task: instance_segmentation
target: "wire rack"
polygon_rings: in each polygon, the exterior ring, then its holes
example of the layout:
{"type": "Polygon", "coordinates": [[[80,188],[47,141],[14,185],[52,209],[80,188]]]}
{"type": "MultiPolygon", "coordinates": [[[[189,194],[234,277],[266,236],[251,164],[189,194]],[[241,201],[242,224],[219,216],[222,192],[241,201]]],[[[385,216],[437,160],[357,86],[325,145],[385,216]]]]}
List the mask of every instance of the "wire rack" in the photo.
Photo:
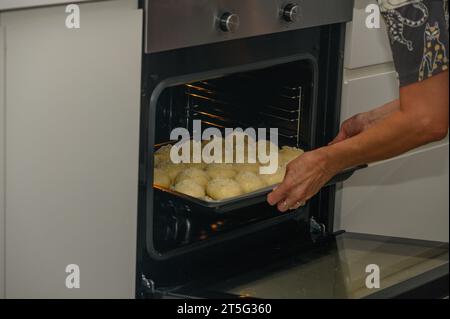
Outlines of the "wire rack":
{"type": "Polygon", "coordinates": [[[244,128],[278,128],[279,138],[285,144],[299,146],[304,145],[307,140],[307,130],[308,122],[305,117],[305,111],[303,89],[301,85],[292,86],[280,84],[275,85],[263,82],[258,78],[250,75],[243,74],[226,78],[198,82],[185,85],[187,122],[191,124],[193,119],[201,120],[202,124],[209,127],[215,127],[221,130],[228,127],[233,128],[239,127],[244,128]]]}

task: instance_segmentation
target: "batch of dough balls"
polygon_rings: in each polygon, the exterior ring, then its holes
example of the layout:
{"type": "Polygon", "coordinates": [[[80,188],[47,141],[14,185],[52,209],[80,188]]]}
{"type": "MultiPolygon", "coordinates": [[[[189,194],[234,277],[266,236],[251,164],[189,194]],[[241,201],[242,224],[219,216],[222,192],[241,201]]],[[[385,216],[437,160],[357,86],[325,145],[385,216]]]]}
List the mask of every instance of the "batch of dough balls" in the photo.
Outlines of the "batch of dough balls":
{"type": "MultiPolygon", "coordinates": [[[[304,153],[304,151],[294,147],[284,146],[278,150],[278,170],[273,174],[259,174],[260,163],[256,163],[216,164],[196,163],[188,164],[184,163],[176,164],[170,160],[171,145],[167,145],[160,148],[155,152],[154,159],[154,185],[173,190],[197,198],[209,201],[213,200],[220,201],[256,191],[263,188],[281,183],[283,181],[286,170],[286,165],[291,161],[304,153]]],[[[203,148],[207,143],[202,143],[203,148]]]]}

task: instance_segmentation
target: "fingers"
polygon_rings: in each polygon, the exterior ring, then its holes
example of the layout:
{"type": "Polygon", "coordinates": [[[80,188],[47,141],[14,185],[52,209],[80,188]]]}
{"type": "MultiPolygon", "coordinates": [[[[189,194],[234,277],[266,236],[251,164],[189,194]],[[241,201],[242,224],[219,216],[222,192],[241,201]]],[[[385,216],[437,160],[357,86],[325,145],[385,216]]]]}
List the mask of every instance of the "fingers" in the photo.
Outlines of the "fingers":
{"type": "Polygon", "coordinates": [[[340,142],[346,139],[347,137],[347,136],[344,130],[341,130],[338,134],[328,145],[332,145],[340,142]]]}
{"type": "Polygon", "coordinates": [[[288,177],[286,177],[283,182],[270,193],[267,198],[268,203],[272,206],[276,205],[276,204],[281,202],[286,196],[289,192],[293,185],[291,179],[288,177]]]}
{"type": "Polygon", "coordinates": [[[280,212],[285,212],[289,210],[292,210],[297,209],[305,203],[308,198],[307,197],[307,192],[304,185],[299,185],[290,191],[290,193],[283,200],[278,203],[277,207],[280,212]]]}

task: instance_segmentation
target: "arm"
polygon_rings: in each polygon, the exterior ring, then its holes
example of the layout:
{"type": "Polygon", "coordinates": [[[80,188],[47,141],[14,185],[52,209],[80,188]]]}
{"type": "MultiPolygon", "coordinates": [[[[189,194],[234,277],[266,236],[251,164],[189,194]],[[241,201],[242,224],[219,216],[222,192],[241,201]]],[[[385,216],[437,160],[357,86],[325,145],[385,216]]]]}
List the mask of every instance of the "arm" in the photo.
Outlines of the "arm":
{"type": "Polygon", "coordinates": [[[360,133],[389,116],[392,113],[399,110],[400,106],[400,101],[397,99],[386,104],[380,107],[370,111],[362,113],[357,114],[343,122],[339,133],[333,141],[329,145],[335,144],[360,133]]]}
{"type": "Polygon", "coordinates": [[[445,138],[448,131],[449,101],[448,90],[448,72],[444,72],[430,79],[407,86],[400,89],[400,109],[392,113],[386,118],[350,140],[331,146],[328,154],[333,160],[333,170],[338,170],[358,164],[368,163],[393,157],[425,144],[445,138]]]}
{"type": "Polygon", "coordinates": [[[391,35],[391,47],[395,65],[400,81],[400,99],[387,104],[375,110],[357,115],[344,123],[338,136],[330,145],[304,154],[289,164],[285,178],[282,184],[268,196],[268,202],[272,205],[277,204],[280,211],[285,211],[290,208],[295,208],[318,192],[323,185],[335,174],[348,167],[381,160],[396,156],[421,145],[444,138],[448,130],[448,71],[449,65],[447,57],[449,36],[445,18],[449,11],[443,10],[444,1],[425,0],[419,4],[403,3],[393,4],[385,0],[379,0],[381,11],[389,20],[388,12],[396,11],[399,16],[412,16],[422,13],[422,17],[415,27],[405,27],[399,39],[397,28],[387,28],[391,35]],[[436,58],[434,61],[424,60],[424,54],[430,54],[436,58]]]}
{"type": "Polygon", "coordinates": [[[272,205],[278,204],[278,209],[283,212],[291,208],[295,208],[316,194],[324,184],[336,174],[343,169],[357,165],[382,160],[396,156],[422,145],[445,138],[448,131],[449,101],[448,90],[448,70],[424,81],[401,87],[399,109],[391,113],[359,134],[334,144],[306,153],[295,160],[288,165],[286,176],[282,184],[268,196],[268,202],[272,205]]]}

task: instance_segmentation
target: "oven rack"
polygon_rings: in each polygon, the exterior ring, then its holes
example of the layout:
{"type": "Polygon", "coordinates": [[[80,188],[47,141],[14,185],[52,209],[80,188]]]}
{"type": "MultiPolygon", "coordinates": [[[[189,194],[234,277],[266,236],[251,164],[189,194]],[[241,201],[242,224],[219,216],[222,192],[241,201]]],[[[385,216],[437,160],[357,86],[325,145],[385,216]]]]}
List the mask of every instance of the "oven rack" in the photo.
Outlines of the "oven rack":
{"type": "Polygon", "coordinates": [[[293,88],[285,87],[279,87],[273,88],[278,91],[277,101],[268,101],[264,100],[264,94],[257,97],[250,97],[245,93],[246,89],[245,85],[237,87],[228,87],[212,81],[204,81],[186,85],[187,109],[188,117],[195,119],[200,119],[204,124],[218,128],[231,127],[277,127],[281,138],[290,145],[305,145],[306,135],[301,127],[304,115],[304,108],[302,104],[302,87],[293,88]],[[239,114],[239,119],[236,119],[236,114],[239,114]]]}

